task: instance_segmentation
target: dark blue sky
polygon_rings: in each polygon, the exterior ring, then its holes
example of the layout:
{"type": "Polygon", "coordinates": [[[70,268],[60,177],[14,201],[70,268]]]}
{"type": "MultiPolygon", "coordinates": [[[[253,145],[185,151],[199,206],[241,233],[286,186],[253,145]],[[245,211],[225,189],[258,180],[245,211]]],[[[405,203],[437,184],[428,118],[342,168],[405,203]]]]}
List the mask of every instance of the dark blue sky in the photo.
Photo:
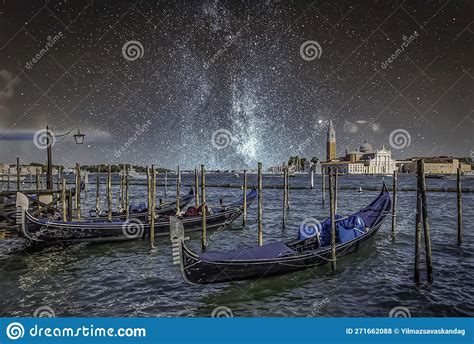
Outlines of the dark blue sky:
{"type": "Polygon", "coordinates": [[[114,163],[153,164],[171,167],[179,164],[186,168],[204,162],[211,168],[236,168],[262,161],[265,165],[278,164],[292,155],[325,157],[325,124],[331,118],[336,126],[338,154],[356,148],[366,139],[376,147],[389,147],[396,158],[436,154],[468,156],[474,152],[472,25],[473,4],[469,1],[356,1],[324,2],[294,1],[157,1],[94,1],[90,2],[5,0],[0,11],[0,161],[13,161],[17,155],[25,162],[45,160],[45,152],[37,148],[32,140],[14,141],[1,140],[21,132],[33,133],[49,124],[58,134],[78,125],[86,135],[86,145],[74,146],[71,138],[53,146],[55,161],[63,164],[114,163]],[[301,49],[307,40],[311,42],[309,52],[301,49]],[[311,47],[316,47],[317,58],[310,57],[311,47]],[[399,135],[406,140],[400,144],[392,140],[399,135]],[[132,52],[124,48],[128,41],[132,52]],[[133,47],[137,47],[138,55],[133,55],[133,47]]]}

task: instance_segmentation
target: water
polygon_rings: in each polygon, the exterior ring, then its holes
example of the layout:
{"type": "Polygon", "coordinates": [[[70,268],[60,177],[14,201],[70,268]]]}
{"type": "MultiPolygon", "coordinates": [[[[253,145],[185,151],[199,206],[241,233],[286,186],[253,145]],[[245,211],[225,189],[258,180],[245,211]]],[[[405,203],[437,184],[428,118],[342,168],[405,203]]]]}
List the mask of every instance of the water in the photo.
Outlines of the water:
{"type": "MultiPolygon", "coordinates": [[[[358,253],[339,259],[336,274],[332,274],[329,265],[286,275],[259,280],[205,286],[185,284],[177,266],[172,265],[170,240],[161,236],[154,251],[145,241],[107,244],[79,244],[67,248],[55,247],[33,252],[25,252],[11,248],[21,246],[20,239],[0,242],[0,302],[0,316],[32,316],[39,307],[48,307],[58,316],[129,317],[167,317],[210,316],[215,307],[226,306],[225,311],[239,317],[267,317],[388,316],[391,309],[401,306],[406,307],[412,316],[474,316],[474,302],[472,297],[474,268],[473,251],[474,193],[463,194],[464,214],[464,242],[462,248],[456,246],[456,193],[430,192],[428,198],[433,253],[434,283],[428,286],[424,270],[420,286],[413,285],[414,227],[415,192],[399,192],[399,212],[397,237],[395,241],[390,240],[390,218],[386,219],[379,233],[358,253]]],[[[287,228],[282,231],[282,190],[264,189],[264,242],[268,243],[296,237],[299,224],[306,218],[313,217],[322,220],[328,216],[328,208],[321,205],[320,178],[316,177],[314,190],[292,190],[290,194],[290,209],[287,228]]],[[[340,180],[339,207],[340,213],[347,214],[368,204],[378,193],[374,191],[355,192],[360,187],[381,186],[382,177],[368,176],[342,176],[340,180]]],[[[252,246],[257,244],[256,203],[250,208],[247,227],[242,229],[241,218],[211,241],[209,250],[222,250],[252,246]]],[[[241,196],[240,189],[208,188],[207,193],[209,203],[217,204],[221,196],[227,202],[241,196]]],[[[238,184],[240,179],[231,175],[208,175],[208,184],[238,184]]],[[[145,199],[145,185],[131,185],[131,199],[136,201],[145,199]]],[[[455,181],[428,179],[428,187],[455,187],[455,181]]],[[[92,209],[95,205],[95,190],[90,189],[83,203],[83,209],[92,209]]],[[[399,175],[400,187],[415,187],[415,176],[399,175]]],[[[290,180],[292,186],[309,186],[309,176],[298,175],[290,180]]],[[[264,185],[282,185],[282,176],[264,176],[264,185]]],[[[200,233],[192,233],[188,245],[197,251],[200,246],[200,233]]],[[[183,183],[192,185],[193,175],[183,175],[183,183]]],[[[467,188],[474,188],[474,179],[465,180],[463,184],[467,188]]],[[[256,184],[256,175],[249,175],[249,185],[256,184]]],[[[169,187],[167,197],[172,197],[176,190],[169,187]]],[[[160,187],[157,192],[162,198],[164,189],[160,187]]]]}

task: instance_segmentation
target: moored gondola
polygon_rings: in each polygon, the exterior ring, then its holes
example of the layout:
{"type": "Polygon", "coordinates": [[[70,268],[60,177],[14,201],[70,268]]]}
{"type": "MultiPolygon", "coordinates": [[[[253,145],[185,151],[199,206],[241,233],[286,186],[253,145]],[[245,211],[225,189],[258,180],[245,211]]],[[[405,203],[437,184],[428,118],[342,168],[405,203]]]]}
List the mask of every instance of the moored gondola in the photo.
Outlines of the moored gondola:
{"type": "MultiPolygon", "coordinates": [[[[173,244],[173,254],[175,263],[180,264],[183,277],[187,282],[197,284],[204,284],[254,279],[283,274],[325,264],[331,259],[330,235],[327,230],[331,223],[327,220],[313,229],[311,236],[304,236],[305,228],[299,238],[291,241],[273,243],[253,248],[223,252],[208,252],[199,254],[192,251],[185,244],[184,232],[180,222],[173,219],[170,233],[173,244]]],[[[380,195],[366,207],[347,217],[337,219],[336,256],[340,257],[357,251],[370,238],[374,236],[381,226],[390,209],[391,201],[389,192],[384,184],[380,195]]]]}
{"type": "MultiPolygon", "coordinates": [[[[67,222],[39,219],[31,215],[28,210],[28,203],[25,195],[17,193],[17,223],[20,227],[23,236],[33,242],[50,244],[88,242],[97,242],[139,240],[149,237],[150,231],[150,225],[137,218],[132,218],[125,221],[120,220],[104,221],[83,221],[67,222]]],[[[219,228],[230,224],[238,218],[243,212],[243,199],[228,206],[215,207],[207,210],[206,222],[208,230],[219,228]]],[[[185,215],[180,217],[186,231],[202,230],[202,216],[198,213],[193,215],[185,215]]],[[[169,215],[156,219],[154,228],[156,236],[168,235],[170,226],[169,215]]],[[[252,189],[247,196],[247,208],[251,205],[256,196],[256,190],[252,189]]]]}
{"type": "MultiPolygon", "coordinates": [[[[148,221],[148,208],[145,202],[138,204],[131,204],[129,207],[129,218],[138,219],[141,221],[148,221]]],[[[175,214],[177,209],[177,202],[178,201],[174,200],[161,203],[156,207],[155,212],[156,216],[160,216],[175,214]]],[[[103,221],[109,217],[107,211],[97,214],[95,210],[91,210],[88,217],[83,220],[96,221],[103,221]]],[[[189,193],[180,197],[180,209],[184,209],[193,200],[194,196],[193,188],[190,188],[189,193]]],[[[112,215],[112,220],[121,220],[125,221],[127,217],[126,211],[122,211],[118,212],[114,212],[112,215]]]]}

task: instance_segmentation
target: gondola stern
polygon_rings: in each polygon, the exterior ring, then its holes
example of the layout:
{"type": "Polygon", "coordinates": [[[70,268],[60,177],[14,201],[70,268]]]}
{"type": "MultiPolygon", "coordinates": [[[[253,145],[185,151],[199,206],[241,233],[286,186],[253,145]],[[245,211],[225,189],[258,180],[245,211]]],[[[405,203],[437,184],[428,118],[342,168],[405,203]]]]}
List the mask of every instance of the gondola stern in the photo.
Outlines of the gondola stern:
{"type": "Polygon", "coordinates": [[[186,261],[185,256],[187,253],[186,251],[188,250],[184,242],[186,238],[184,236],[184,226],[182,222],[175,216],[170,216],[170,237],[172,244],[172,256],[174,265],[179,265],[182,276],[185,281],[190,284],[195,284],[188,277],[186,273],[186,269],[185,264],[186,261]]]}
{"type": "Polygon", "coordinates": [[[16,203],[16,223],[19,227],[20,234],[21,232],[24,237],[32,241],[35,241],[34,238],[28,230],[27,225],[27,219],[26,214],[29,208],[29,201],[26,195],[20,192],[17,192],[16,203]]]}

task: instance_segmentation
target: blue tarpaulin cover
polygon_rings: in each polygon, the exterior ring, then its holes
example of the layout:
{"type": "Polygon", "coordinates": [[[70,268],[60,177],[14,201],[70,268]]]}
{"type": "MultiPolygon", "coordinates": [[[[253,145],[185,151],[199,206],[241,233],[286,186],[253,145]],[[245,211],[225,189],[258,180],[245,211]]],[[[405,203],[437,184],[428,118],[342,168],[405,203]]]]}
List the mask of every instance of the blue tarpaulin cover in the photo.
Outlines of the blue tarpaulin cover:
{"type": "MultiPolygon", "coordinates": [[[[340,215],[336,214],[335,217],[337,221],[336,224],[336,243],[344,243],[353,239],[365,233],[365,225],[361,217],[357,215],[354,215],[344,218],[340,215]]],[[[308,230],[308,228],[300,228],[299,233],[299,239],[302,240],[319,235],[320,241],[320,246],[327,246],[331,244],[331,221],[329,217],[323,222],[314,224],[315,230],[308,230]]]]}

